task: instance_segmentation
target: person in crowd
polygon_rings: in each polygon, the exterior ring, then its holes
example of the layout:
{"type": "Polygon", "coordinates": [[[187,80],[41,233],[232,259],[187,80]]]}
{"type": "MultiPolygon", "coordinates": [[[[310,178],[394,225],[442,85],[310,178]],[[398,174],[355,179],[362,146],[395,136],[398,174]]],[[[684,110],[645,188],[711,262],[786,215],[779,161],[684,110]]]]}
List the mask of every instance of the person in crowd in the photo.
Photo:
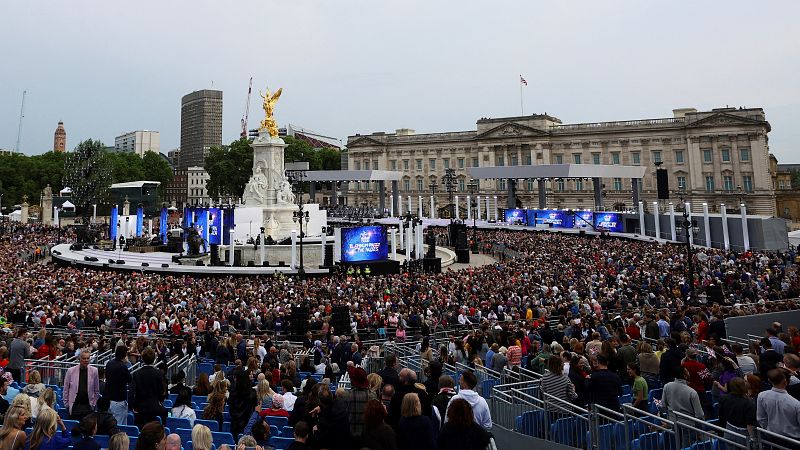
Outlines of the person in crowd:
{"type": "MultiPolygon", "coordinates": [[[[126,433],[116,433],[110,437],[108,450],[129,450],[130,446],[130,439],[126,433]]],[[[138,448],[138,437],[137,439],[137,450],[138,448]]]]}
{"type": "Polygon", "coordinates": [[[30,397],[31,407],[31,415],[33,419],[37,418],[40,412],[45,409],[54,409],[57,400],[55,391],[51,388],[46,388],[42,394],[38,398],[34,397],[30,397]]]}
{"type": "Polygon", "coordinates": [[[169,394],[175,394],[180,396],[181,392],[186,392],[191,400],[192,393],[192,389],[185,385],[185,380],[186,376],[184,371],[182,370],[176,373],[172,380],[173,385],[169,390],[169,394]]]}
{"type": "Polygon", "coordinates": [[[595,404],[616,412],[621,412],[621,407],[619,401],[619,396],[623,395],[622,380],[618,374],[609,370],[608,365],[608,359],[603,355],[599,353],[592,361],[594,366],[593,371],[588,380],[588,388],[591,395],[591,402],[595,404]]]}
{"type": "MultiPolygon", "coordinates": [[[[688,383],[689,373],[687,369],[680,365],[676,365],[673,369],[672,381],[666,384],[663,389],[661,401],[659,407],[661,410],[667,412],[669,420],[684,423],[691,426],[693,423],[674,414],[676,412],[692,417],[703,420],[705,416],[697,390],[690,387],[688,383]]],[[[680,433],[677,437],[680,448],[685,448],[690,446],[694,437],[687,428],[682,427],[677,429],[680,433]]]]}
{"type": "Polygon", "coordinates": [[[744,375],[753,374],[759,369],[755,361],[749,356],[743,354],[744,350],[741,344],[736,343],[731,346],[731,348],[735,355],[737,364],[741,370],[744,375]]]}
{"type": "Polygon", "coordinates": [[[564,373],[564,365],[561,357],[553,355],[547,360],[547,370],[543,376],[540,383],[540,394],[544,400],[546,400],[549,407],[549,411],[553,416],[553,423],[559,410],[563,410],[567,405],[562,405],[558,402],[574,402],[577,398],[577,394],[574,386],[568,375],[564,373]]]}
{"type": "Polygon", "coordinates": [[[87,415],[95,408],[97,400],[100,396],[99,387],[99,379],[97,368],[89,365],[91,354],[87,349],[80,352],[79,364],[71,367],[67,370],[64,381],[63,394],[68,411],[72,420],[80,420],[87,415]]]}
{"type": "Polygon", "coordinates": [[[9,373],[9,376],[7,377],[0,375],[0,417],[5,415],[9,408],[10,404],[4,397],[7,393],[8,388],[9,384],[11,378],[9,373]]]}
{"type": "Polygon", "coordinates": [[[93,418],[97,428],[96,433],[103,435],[112,435],[119,432],[118,424],[114,415],[109,410],[111,402],[107,397],[101,397],[97,403],[97,411],[89,414],[87,417],[93,418]]]}
{"type": "Polygon", "coordinates": [[[71,436],[61,418],[52,408],[41,412],[34,425],[29,444],[29,450],[59,450],[66,449],[72,445],[71,436]],[[61,435],[57,434],[57,428],[61,428],[61,435]]]}
{"type": "Polygon", "coordinates": [[[0,446],[4,450],[22,450],[26,442],[27,436],[24,430],[26,422],[30,418],[26,409],[20,406],[11,406],[6,413],[4,417],[3,425],[0,429],[0,446]]]}
{"type": "Polygon", "coordinates": [[[466,400],[458,398],[453,400],[447,412],[447,419],[438,436],[438,450],[482,450],[486,449],[490,441],[490,436],[486,429],[475,422],[474,415],[472,408],[466,400]]]}
{"type": "MultiPolygon", "coordinates": [[[[310,426],[305,422],[301,421],[294,425],[294,440],[287,448],[287,450],[310,450],[310,448],[306,441],[309,439],[310,433],[310,426]]],[[[372,450],[379,450],[377,447],[372,450]]]]}
{"type": "Polygon", "coordinates": [[[166,436],[165,446],[164,450],[181,450],[181,437],[177,434],[173,433],[166,436]]]}
{"type": "Polygon", "coordinates": [[[399,373],[397,369],[397,360],[395,354],[389,354],[384,357],[385,363],[385,367],[378,372],[378,375],[380,375],[385,385],[387,384],[395,387],[396,390],[400,386],[399,373]]]}
{"type": "Polygon", "coordinates": [[[418,394],[411,392],[403,396],[402,402],[401,417],[398,426],[398,450],[432,450],[436,449],[436,433],[434,425],[430,417],[422,414],[422,407],[418,394]]]}
{"type": "Polygon", "coordinates": [[[290,417],[290,413],[283,408],[284,397],[278,394],[274,394],[271,402],[268,408],[262,409],[260,415],[263,417],[269,416],[278,417],[290,417]]]}
{"type": "Polygon", "coordinates": [[[719,422],[719,426],[733,432],[725,434],[725,438],[742,444],[746,444],[746,439],[742,440],[739,436],[750,436],[757,425],[756,416],[756,404],[754,400],[748,397],[748,387],[746,382],[743,378],[737,377],[728,381],[725,387],[727,394],[720,397],[718,414],[719,422]]]}
{"type": "Polygon", "coordinates": [[[661,356],[659,366],[659,377],[663,386],[672,381],[673,381],[674,367],[681,364],[685,356],[684,352],[678,346],[678,341],[674,338],[670,337],[663,340],[667,348],[661,356]]]}
{"type": "Polygon", "coordinates": [[[143,425],[140,430],[140,433],[137,439],[136,450],[165,450],[166,442],[166,436],[164,427],[158,421],[152,421],[143,425]]]}
{"type": "MultiPolygon", "coordinates": [[[[369,391],[374,395],[374,398],[379,398],[381,393],[381,388],[383,385],[383,380],[379,374],[375,373],[370,373],[367,377],[369,387],[369,391]]],[[[434,361],[438,364],[438,361],[434,361]]]]}
{"type": "Polygon", "coordinates": [[[126,426],[128,417],[128,386],[132,379],[129,368],[127,364],[127,347],[123,345],[117,345],[114,350],[114,357],[106,365],[107,382],[104,396],[110,401],[109,411],[113,414],[117,424],[126,426]]]}
{"type": "Polygon", "coordinates": [[[171,417],[178,418],[184,418],[189,420],[191,426],[194,426],[194,422],[196,418],[196,414],[192,406],[191,390],[187,388],[185,389],[180,389],[174,402],[170,412],[171,417]]]}
{"type": "Polygon", "coordinates": [[[206,373],[201,373],[198,377],[197,381],[193,389],[193,395],[204,396],[208,396],[211,392],[211,387],[209,381],[209,375],[206,373]]]}
{"type": "Polygon", "coordinates": [[[471,371],[464,371],[461,376],[459,393],[451,398],[447,408],[449,409],[455,399],[463,399],[470,405],[474,415],[476,423],[488,430],[492,428],[492,420],[488,404],[485,399],[474,390],[478,381],[476,375],[471,371]]]}
{"type": "Polygon", "coordinates": [[[21,392],[33,398],[37,398],[45,391],[46,387],[42,382],[41,376],[39,370],[32,370],[28,375],[28,384],[23,388],[21,392]]]}
{"type": "Polygon", "coordinates": [[[193,449],[198,450],[212,450],[213,441],[211,431],[207,426],[201,424],[197,424],[193,426],[191,434],[192,441],[192,445],[193,449]]]}
{"type": "Polygon", "coordinates": [[[363,368],[357,367],[353,367],[348,370],[351,382],[351,389],[347,400],[345,401],[349,416],[348,420],[350,427],[351,438],[357,444],[361,439],[364,429],[364,413],[368,401],[376,398],[373,392],[369,390],[369,386],[366,372],[363,368]]]}
{"type": "Polygon", "coordinates": [[[88,414],[80,423],[80,424],[72,429],[72,436],[76,439],[73,444],[73,450],[100,450],[100,444],[95,440],[95,436],[97,433],[97,422],[96,417],[88,414]]]}
{"type": "Polygon", "coordinates": [[[441,375],[438,380],[438,387],[437,394],[434,395],[432,401],[432,409],[435,408],[435,414],[439,419],[439,423],[443,425],[447,407],[450,401],[456,394],[454,381],[452,377],[448,375],[441,375]]]}
{"type": "Polygon", "coordinates": [[[772,385],[772,389],[759,393],[757,399],[757,422],[760,427],[779,435],[795,443],[800,441],[800,401],[790,396],[786,390],[789,381],[785,372],[780,369],[772,369],[767,374],[769,381],[772,385]]]}
{"type": "Polygon", "coordinates": [[[17,329],[16,337],[8,347],[9,355],[9,361],[5,369],[7,371],[11,373],[14,381],[21,382],[22,381],[22,371],[24,364],[24,360],[31,357],[34,353],[34,349],[27,340],[29,336],[28,330],[24,326],[17,329]]]}
{"type": "MultiPolygon", "coordinates": [[[[361,447],[373,450],[397,450],[396,436],[394,430],[385,422],[386,416],[386,410],[382,403],[376,399],[370,399],[367,403],[364,412],[364,429],[361,441],[361,447]]],[[[295,427],[295,435],[297,428],[295,427]]]]}
{"type": "Polygon", "coordinates": [[[648,409],[648,385],[646,380],[642,377],[640,368],[634,361],[627,364],[628,376],[633,380],[632,387],[632,406],[647,412],[648,409]]]}
{"type": "Polygon", "coordinates": [[[314,389],[319,402],[316,427],[314,438],[315,444],[322,448],[337,450],[345,450],[349,448],[351,444],[351,439],[347,408],[344,399],[340,398],[334,398],[328,385],[324,384],[317,384],[314,389]]]}
{"type": "Polygon", "coordinates": [[[135,425],[141,429],[147,424],[161,417],[162,423],[166,423],[166,411],[162,403],[167,397],[167,387],[163,373],[154,367],[156,356],[154,350],[149,347],[142,351],[141,356],[144,366],[133,374],[130,389],[130,406],[134,413],[135,425]]]}
{"type": "Polygon", "coordinates": [[[768,338],[763,338],[759,341],[763,350],[759,357],[759,373],[762,377],[768,376],[769,372],[777,367],[780,362],[781,364],[783,356],[774,349],[772,341],[768,338]]]}
{"type": "Polygon", "coordinates": [[[227,384],[225,383],[217,383],[207,405],[202,413],[203,419],[217,421],[219,425],[219,429],[221,429],[224,421],[224,410],[226,402],[227,384]]]}
{"type": "Polygon", "coordinates": [[[242,369],[236,369],[234,373],[234,382],[230,397],[231,432],[234,436],[238,436],[242,432],[249,420],[251,413],[258,402],[255,391],[251,387],[251,381],[246,371],[242,369]]]}

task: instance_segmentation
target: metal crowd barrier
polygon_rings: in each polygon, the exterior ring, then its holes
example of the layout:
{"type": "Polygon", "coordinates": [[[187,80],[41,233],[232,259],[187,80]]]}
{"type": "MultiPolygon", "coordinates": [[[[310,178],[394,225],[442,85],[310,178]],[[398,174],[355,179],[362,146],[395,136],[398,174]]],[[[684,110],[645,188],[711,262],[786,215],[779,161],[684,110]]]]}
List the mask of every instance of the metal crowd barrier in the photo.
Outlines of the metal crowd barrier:
{"type": "MultiPolygon", "coordinates": [[[[42,379],[42,383],[49,385],[56,385],[63,386],[67,371],[80,363],[77,361],[66,361],[43,359],[26,359],[24,365],[24,370],[23,379],[26,383],[30,374],[34,370],[38,371],[42,379]]],[[[89,364],[98,368],[104,368],[104,365],[96,364],[89,364]]]]}

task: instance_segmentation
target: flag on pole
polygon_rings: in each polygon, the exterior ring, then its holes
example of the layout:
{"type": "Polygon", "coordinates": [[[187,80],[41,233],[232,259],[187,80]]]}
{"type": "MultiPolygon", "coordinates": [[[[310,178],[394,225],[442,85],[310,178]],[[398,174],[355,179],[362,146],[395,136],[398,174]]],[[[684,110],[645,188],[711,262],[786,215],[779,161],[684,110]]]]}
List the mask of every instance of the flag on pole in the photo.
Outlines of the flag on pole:
{"type": "Polygon", "coordinates": [[[522,85],[523,83],[526,87],[528,85],[527,81],[520,75],[520,81],[522,85]]]}

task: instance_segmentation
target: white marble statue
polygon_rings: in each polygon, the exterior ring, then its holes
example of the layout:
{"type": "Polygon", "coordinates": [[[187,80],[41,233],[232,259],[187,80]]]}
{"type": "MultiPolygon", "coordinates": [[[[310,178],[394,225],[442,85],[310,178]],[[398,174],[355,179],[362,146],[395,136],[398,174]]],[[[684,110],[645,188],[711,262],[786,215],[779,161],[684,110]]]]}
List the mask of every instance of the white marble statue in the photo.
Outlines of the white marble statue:
{"type": "Polygon", "coordinates": [[[245,197],[254,200],[260,204],[265,204],[268,196],[267,190],[268,186],[268,181],[266,177],[263,173],[261,167],[257,166],[254,171],[254,172],[245,189],[245,197]]]}
{"type": "Polygon", "coordinates": [[[287,204],[294,203],[295,199],[294,195],[291,191],[291,187],[288,181],[282,180],[278,182],[276,192],[276,198],[278,203],[287,204]]]}

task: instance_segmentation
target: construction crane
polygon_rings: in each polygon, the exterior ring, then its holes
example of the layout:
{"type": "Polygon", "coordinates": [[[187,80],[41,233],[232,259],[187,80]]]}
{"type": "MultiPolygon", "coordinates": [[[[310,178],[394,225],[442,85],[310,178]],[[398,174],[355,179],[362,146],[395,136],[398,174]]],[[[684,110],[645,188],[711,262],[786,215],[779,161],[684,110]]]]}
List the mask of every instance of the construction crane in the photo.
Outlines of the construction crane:
{"type": "Polygon", "coordinates": [[[27,91],[24,89],[22,98],[20,114],[18,127],[18,131],[15,148],[15,152],[19,152],[21,137],[22,124],[24,116],[24,110],[25,102],[27,91]]]}
{"type": "Polygon", "coordinates": [[[250,101],[252,89],[252,82],[254,78],[250,77],[247,96],[246,104],[246,108],[243,117],[241,121],[241,130],[240,137],[245,139],[248,135],[248,124],[250,101]]]}

